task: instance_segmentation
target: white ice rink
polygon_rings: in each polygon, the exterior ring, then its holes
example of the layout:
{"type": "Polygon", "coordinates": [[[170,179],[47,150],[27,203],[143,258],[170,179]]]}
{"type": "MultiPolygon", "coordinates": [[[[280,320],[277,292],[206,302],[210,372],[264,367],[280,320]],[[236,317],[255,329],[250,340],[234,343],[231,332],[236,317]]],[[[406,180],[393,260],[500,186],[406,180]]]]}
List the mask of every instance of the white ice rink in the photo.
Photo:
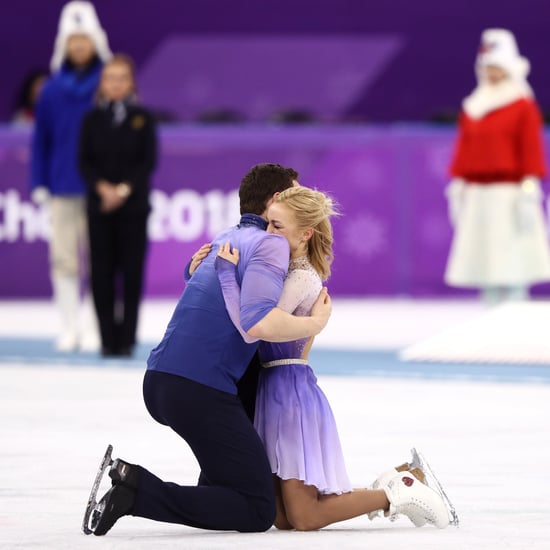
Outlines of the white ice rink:
{"type": "MultiPolygon", "coordinates": [[[[351,477],[358,486],[366,486],[380,472],[407,459],[410,446],[422,450],[440,477],[460,516],[461,527],[438,530],[430,526],[416,529],[405,518],[392,523],[384,519],[371,522],[365,517],[345,522],[312,533],[280,532],[274,529],[262,534],[211,532],[128,517],[122,518],[105,537],[84,536],[80,530],[83,511],[100,458],[108,442],[114,444],[114,455],[144,465],[162,478],[184,484],[194,484],[199,471],[184,441],[149,418],[141,399],[142,361],[64,360],[55,355],[27,359],[34,342],[54,334],[57,321],[49,303],[0,303],[0,422],[0,548],[67,549],[95,548],[138,549],[174,548],[187,549],[385,549],[550,549],[550,378],[500,381],[498,364],[490,380],[459,373],[454,378],[367,372],[350,376],[334,374],[319,375],[319,381],[333,405],[351,477]]],[[[317,343],[318,349],[398,350],[481,313],[480,305],[470,302],[335,302],[333,320],[317,343]]],[[[161,336],[174,303],[144,305],[140,330],[141,341],[153,343],[161,336]]],[[[548,373],[548,366],[540,365],[541,373],[548,373]]]]}

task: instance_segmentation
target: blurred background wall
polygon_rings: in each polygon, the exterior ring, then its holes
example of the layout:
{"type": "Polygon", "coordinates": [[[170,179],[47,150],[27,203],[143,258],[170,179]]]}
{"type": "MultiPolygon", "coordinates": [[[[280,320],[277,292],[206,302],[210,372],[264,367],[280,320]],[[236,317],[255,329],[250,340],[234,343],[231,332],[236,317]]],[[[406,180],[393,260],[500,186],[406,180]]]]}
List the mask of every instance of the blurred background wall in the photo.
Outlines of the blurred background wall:
{"type": "MultiPolygon", "coordinates": [[[[353,0],[95,0],[96,8],[114,49],[127,52],[135,58],[143,85],[143,99],[158,101],[158,106],[185,121],[195,114],[183,109],[193,96],[208,89],[225,65],[229,75],[233,69],[239,79],[263,60],[273,61],[273,49],[280,48],[272,79],[284,65],[293,78],[284,84],[296,90],[307,83],[319,90],[325,84],[334,96],[347,94],[338,106],[340,112],[318,112],[320,117],[337,115],[345,119],[383,122],[401,120],[434,120],[456,111],[461,99],[474,85],[473,63],[482,30],[487,27],[505,27],[515,32],[521,51],[532,61],[531,81],[543,110],[550,111],[550,74],[547,57],[549,4],[547,0],[504,1],[500,0],[462,0],[455,2],[436,0],[389,0],[385,1],[353,0]],[[199,65],[207,75],[212,67],[214,80],[206,82],[195,70],[199,65]],[[336,64],[350,55],[349,63],[339,71],[336,64]],[[259,49],[250,48],[255,40],[259,41],[259,49]],[[171,67],[169,73],[160,69],[171,67]]],[[[48,66],[62,0],[19,0],[15,2],[2,2],[0,22],[0,72],[4,79],[0,91],[0,119],[7,120],[18,85],[31,68],[48,66]]],[[[261,84],[263,77],[250,74],[240,85],[244,91],[243,104],[249,99],[250,84],[261,84]]],[[[268,102],[270,98],[256,97],[256,103],[268,102]]],[[[235,94],[239,83],[232,82],[230,90],[235,94]]],[[[282,95],[280,107],[287,107],[282,95]]],[[[225,106],[212,104],[213,109],[225,106]]],[[[295,108],[307,107],[296,103],[295,108]]],[[[274,100],[273,111],[278,107],[274,100]]]]}
{"type": "MultiPolygon", "coordinates": [[[[156,112],[160,125],[161,156],[155,176],[149,235],[151,241],[146,288],[148,296],[177,295],[183,287],[182,270],[191,254],[218,230],[236,221],[239,210],[235,191],[243,174],[257,162],[278,162],[297,168],[303,183],[332,193],[341,206],[344,216],[335,222],[336,256],[330,290],[339,295],[429,296],[470,295],[444,285],[443,274],[451,238],[444,195],[455,135],[455,121],[462,99],[475,85],[473,65],[482,29],[502,26],[515,32],[521,51],[533,64],[530,79],[543,112],[550,112],[550,78],[547,28],[550,12],[548,0],[505,2],[498,0],[459,1],[281,0],[95,0],[95,5],[113,50],[127,52],[136,60],[141,100],[156,112]]],[[[0,7],[0,45],[1,49],[0,126],[0,266],[0,297],[42,297],[50,294],[47,260],[47,211],[31,202],[28,193],[29,147],[31,128],[13,128],[9,123],[17,90],[30,70],[48,68],[63,0],[19,0],[0,7]]],[[[535,292],[549,293],[544,284],[535,292]]]]}

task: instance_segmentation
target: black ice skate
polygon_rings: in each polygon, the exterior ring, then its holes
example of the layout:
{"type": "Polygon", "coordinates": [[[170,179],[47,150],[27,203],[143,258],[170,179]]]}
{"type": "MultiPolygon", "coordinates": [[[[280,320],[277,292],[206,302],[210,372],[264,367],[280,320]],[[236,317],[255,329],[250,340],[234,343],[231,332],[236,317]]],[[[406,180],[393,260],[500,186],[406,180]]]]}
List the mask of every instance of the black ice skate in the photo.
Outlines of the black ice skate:
{"type": "Polygon", "coordinates": [[[94,533],[90,523],[97,523],[97,512],[96,508],[98,504],[96,500],[98,490],[106,470],[111,466],[112,462],[111,454],[113,449],[112,445],[108,445],[107,449],[100,464],[87,504],[83,520],[82,527],[83,532],[87,535],[94,533]]]}
{"type": "Polygon", "coordinates": [[[116,522],[120,518],[130,513],[134,505],[135,499],[135,491],[123,485],[113,485],[96,506],[91,517],[90,528],[95,536],[101,536],[106,534],[116,522]]]}
{"type": "Polygon", "coordinates": [[[109,445],[102,460],[93,485],[84,516],[82,527],[84,534],[93,534],[99,536],[106,534],[119,518],[129,513],[133,507],[137,485],[138,468],[119,459],[112,460],[111,454],[113,447],[109,445]],[[96,499],[98,491],[107,469],[112,482],[112,486],[98,503],[96,499]]]}
{"type": "Polygon", "coordinates": [[[411,448],[412,460],[410,464],[411,469],[416,468],[420,468],[423,472],[425,476],[425,480],[424,483],[437,492],[443,500],[448,511],[449,517],[449,524],[458,527],[459,525],[459,519],[454,506],[446,494],[441,484],[430,466],[423,455],[414,448],[412,450],[411,448]]]}

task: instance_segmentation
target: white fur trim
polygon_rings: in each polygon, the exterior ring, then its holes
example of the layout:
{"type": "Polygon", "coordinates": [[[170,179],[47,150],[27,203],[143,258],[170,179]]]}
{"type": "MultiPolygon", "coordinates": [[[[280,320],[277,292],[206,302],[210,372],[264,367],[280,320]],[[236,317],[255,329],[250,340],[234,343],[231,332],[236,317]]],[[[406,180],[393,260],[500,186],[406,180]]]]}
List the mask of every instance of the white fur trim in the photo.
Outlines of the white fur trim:
{"type": "Polygon", "coordinates": [[[477,119],[484,117],[488,113],[504,107],[522,98],[532,98],[533,94],[532,89],[526,81],[517,81],[507,79],[495,85],[483,83],[477,86],[471,94],[465,98],[462,105],[465,112],[470,118],[477,119]]]}
{"type": "Polygon", "coordinates": [[[108,44],[107,36],[104,30],[101,26],[95,9],[92,3],[85,1],[75,0],[66,4],[63,8],[60,17],[57,36],[55,41],[54,50],[50,64],[51,70],[54,72],[60,69],[66,57],[66,44],[69,37],[74,34],[85,34],[89,36],[94,43],[97,54],[104,62],[111,58],[112,54],[108,44]]]}

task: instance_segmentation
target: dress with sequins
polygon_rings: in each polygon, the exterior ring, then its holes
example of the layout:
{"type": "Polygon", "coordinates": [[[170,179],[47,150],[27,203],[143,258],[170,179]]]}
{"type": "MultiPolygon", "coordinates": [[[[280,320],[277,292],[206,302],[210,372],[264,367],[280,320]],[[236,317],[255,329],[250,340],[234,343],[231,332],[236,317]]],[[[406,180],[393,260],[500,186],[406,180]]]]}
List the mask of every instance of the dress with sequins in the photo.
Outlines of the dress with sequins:
{"type": "MultiPolygon", "coordinates": [[[[261,342],[259,349],[261,361],[265,368],[261,369],[257,395],[254,425],[265,446],[273,473],[282,479],[297,479],[314,486],[323,494],[340,494],[352,490],[346,469],[336,424],[331,408],[326,397],[317,383],[317,378],[309,365],[300,359],[308,338],[295,341],[281,343],[261,342]]],[[[322,281],[305,256],[291,261],[278,307],[292,314],[303,316],[309,315],[322,287],[322,281]]],[[[226,298],[226,306],[230,309],[230,301],[226,298]]]]}

